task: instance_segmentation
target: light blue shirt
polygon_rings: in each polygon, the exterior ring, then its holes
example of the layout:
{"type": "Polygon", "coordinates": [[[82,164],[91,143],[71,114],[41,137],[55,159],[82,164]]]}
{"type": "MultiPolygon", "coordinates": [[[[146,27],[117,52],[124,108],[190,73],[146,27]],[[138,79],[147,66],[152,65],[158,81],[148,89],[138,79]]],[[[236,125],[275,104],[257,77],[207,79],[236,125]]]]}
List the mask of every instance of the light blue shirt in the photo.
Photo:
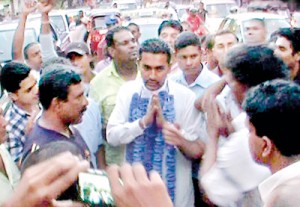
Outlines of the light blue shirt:
{"type": "Polygon", "coordinates": [[[208,70],[207,67],[203,66],[203,68],[199,75],[193,83],[189,85],[188,84],[186,81],[183,71],[181,71],[171,76],[170,78],[178,83],[179,83],[187,87],[192,90],[195,94],[197,98],[201,97],[203,94],[206,88],[207,88],[212,84],[220,80],[220,77],[214,73],[208,70]]]}
{"type": "Polygon", "coordinates": [[[103,143],[102,133],[101,114],[98,106],[95,101],[89,98],[88,99],[88,104],[87,109],[84,113],[83,117],[82,118],[82,122],[76,125],[74,125],[78,130],[86,143],[91,153],[91,160],[94,166],[96,167],[97,165],[97,161],[96,154],[98,150],[103,143]]]}

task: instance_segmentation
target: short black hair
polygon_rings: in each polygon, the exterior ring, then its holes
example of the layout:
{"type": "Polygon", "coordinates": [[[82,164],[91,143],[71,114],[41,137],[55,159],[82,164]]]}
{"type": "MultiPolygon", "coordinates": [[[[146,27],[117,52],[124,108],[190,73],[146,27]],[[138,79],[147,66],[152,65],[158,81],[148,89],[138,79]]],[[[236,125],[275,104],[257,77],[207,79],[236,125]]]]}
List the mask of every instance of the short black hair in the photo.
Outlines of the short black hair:
{"type": "Polygon", "coordinates": [[[68,97],[69,89],[70,86],[74,84],[79,84],[81,81],[80,75],[73,71],[73,67],[61,64],[54,64],[52,69],[48,69],[50,71],[41,76],[41,78],[39,82],[39,98],[40,102],[45,110],[46,110],[50,107],[51,103],[54,98],[58,98],[59,100],[66,101],[68,97]]]}
{"type": "Polygon", "coordinates": [[[141,45],[139,49],[139,59],[140,59],[143,53],[147,53],[162,54],[166,54],[167,56],[167,60],[169,64],[171,60],[171,51],[167,43],[164,41],[157,38],[153,38],[151,39],[145,40],[141,45]]]}
{"type": "Polygon", "coordinates": [[[283,61],[275,55],[273,50],[266,46],[261,45],[255,46],[251,46],[244,44],[233,46],[230,50],[229,50],[225,58],[225,62],[224,66],[231,71],[235,79],[240,83],[248,87],[249,88],[265,81],[274,79],[278,78],[289,79],[290,71],[283,61]]]}
{"type": "Polygon", "coordinates": [[[16,62],[10,62],[6,64],[5,64],[1,71],[1,74],[0,79],[2,88],[6,90],[8,92],[14,93],[21,88],[20,87],[20,83],[29,76],[30,71],[31,69],[26,65],[22,63],[16,62]]]}
{"type": "Polygon", "coordinates": [[[179,21],[175,20],[164,20],[160,25],[158,29],[158,36],[160,36],[162,30],[167,27],[170,27],[174,29],[179,31],[181,33],[183,30],[183,28],[179,21]]]}
{"type": "Polygon", "coordinates": [[[185,48],[189,46],[198,46],[200,50],[201,49],[201,45],[199,37],[194,33],[192,32],[182,32],[177,38],[175,41],[175,50],[179,50],[185,48]]]}
{"type": "Polygon", "coordinates": [[[288,157],[300,154],[299,142],[298,138],[299,134],[299,124],[297,121],[300,115],[300,86],[290,81],[279,79],[267,81],[256,86],[250,89],[247,93],[242,104],[243,108],[247,113],[250,121],[253,125],[255,127],[256,133],[259,137],[267,136],[274,144],[283,156],[288,156],[288,157]]]}
{"type": "Polygon", "coordinates": [[[239,40],[235,33],[234,33],[231,31],[227,29],[223,29],[225,30],[220,30],[215,33],[212,37],[211,44],[212,42],[212,48],[214,47],[215,43],[215,39],[217,36],[221,36],[226,34],[230,34],[234,36],[238,43],[239,41],[239,40]]]}
{"type": "Polygon", "coordinates": [[[138,28],[139,31],[140,29],[139,25],[133,22],[132,22],[128,24],[127,27],[134,26],[138,28]]]}
{"type": "Polygon", "coordinates": [[[111,47],[115,45],[114,38],[115,33],[117,33],[124,30],[126,31],[130,31],[129,32],[131,31],[126,27],[122,26],[118,26],[108,31],[105,38],[107,46],[107,47],[111,47]]]}
{"type": "Polygon", "coordinates": [[[291,44],[292,45],[293,53],[294,54],[298,52],[300,52],[300,28],[281,28],[274,32],[274,35],[277,37],[283,37],[287,39],[291,44]]]}

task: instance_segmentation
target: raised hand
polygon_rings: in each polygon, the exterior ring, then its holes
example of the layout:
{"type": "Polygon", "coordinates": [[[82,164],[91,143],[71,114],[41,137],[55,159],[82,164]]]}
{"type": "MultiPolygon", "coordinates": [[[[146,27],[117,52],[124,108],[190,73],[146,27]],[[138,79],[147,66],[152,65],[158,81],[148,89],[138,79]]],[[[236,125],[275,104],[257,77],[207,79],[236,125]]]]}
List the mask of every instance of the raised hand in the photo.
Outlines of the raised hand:
{"type": "Polygon", "coordinates": [[[37,8],[38,6],[38,10],[42,13],[46,13],[47,14],[51,11],[54,6],[55,2],[54,0],[43,0],[39,2],[37,8]]]}
{"type": "Polygon", "coordinates": [[[26,16],[27,16],[31,13],[35,11],[37,8],[37,2],[33,0],[27,0],[26,2],[25,0],[22,8],[22,14],[26,16]]]}

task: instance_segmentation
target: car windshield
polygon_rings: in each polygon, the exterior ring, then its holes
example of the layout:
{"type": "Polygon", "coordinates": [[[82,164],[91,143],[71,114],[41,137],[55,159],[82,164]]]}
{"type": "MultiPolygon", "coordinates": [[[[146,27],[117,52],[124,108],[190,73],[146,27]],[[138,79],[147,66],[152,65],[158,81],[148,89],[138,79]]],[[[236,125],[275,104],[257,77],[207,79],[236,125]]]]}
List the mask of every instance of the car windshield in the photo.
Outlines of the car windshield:
{"type": "MultiPolygon", "coordinates": [[[[15,31],[16,30],[2,30],[4,31],[0,31],[0,37],[1,41],[0,48],[0,62],[6,62],[12,60],[12,44],[15,31]]],[[[32,28],[27,28],[25,31],[25,37],[24,46],[28,44],[29,43],[38,41],[37,40],[37,36],[34,29],[32,28]]]]}
{"type": "Polygon", "coordinates": [[[275,31],[279,29],[279,28],[290,27],[290,25],[286,19],[264,19],[265,24],[267,29],[268,34],[268,38],[270,38],[271,34],[275,31]]]}
{"type": "Polygon", "coordinates": [[[106,29],[105,18],[104,16],[101,17],[100,15],[99,17],[95,17],[93,20],[93,24],[95,29],[106,29]]]}
{"type": "Polygon", "coordinates": [[[207,13],[208,11],[207,17],[210,18],[225,18],[229,13],[230,15],[230,9],[235,6],[237,5],[232,3],[227,4],[223,3],[225,4],[215,4],[207,5],[206,7],[207,13]]]}
{"type": "Polygon", "coordinates": [[[140,39],[140,43],[141,43],[146,40],[152,38],[156,38],[157,36],[157,32],[159,25],[160,24],[146,24],[142,25],[143,24],[139,25],[140,27],[141,35],[140,39]]]}
{"type": "Polygon", "coordinates": [[[137,9],[137,4],[135,3],[125,3],[127,4],[123,3],[125,4],[118,4],[118,9],[123,10],[132,10],[137,9]]]}

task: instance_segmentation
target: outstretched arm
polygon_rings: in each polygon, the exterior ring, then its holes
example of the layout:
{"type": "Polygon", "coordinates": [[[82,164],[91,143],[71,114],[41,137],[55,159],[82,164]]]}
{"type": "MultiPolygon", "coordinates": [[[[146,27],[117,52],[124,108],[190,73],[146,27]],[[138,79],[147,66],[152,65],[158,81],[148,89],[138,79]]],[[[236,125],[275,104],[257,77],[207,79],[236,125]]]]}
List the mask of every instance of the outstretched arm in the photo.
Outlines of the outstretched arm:
{"type": "Polygon", "coordinates": [[[33,166],[27,169],[24,174],[19,184],[15,190],[14,194],[3,204],[3,207],[9,207],[13,206],[18,207],[47,206],[52,206],[51,203],[63,192],[77,180],[79,173],[85,171],[89,168],[89,164],[86,160],[80,161],[79,158],[71,154],[70,152],[66,152],[59,155],[53,158],[33,166]]]}
{"type": "Polygon", "coordinates": [[[25,2],[23,6],[22,13],[21,11],[19,23],[14,35],[12,49],[12,59],[17,61],[24,62],[23,50],[22,52],[25,36],[24,38],[27,18],[30,13],[35,10],[37,5],[36,1],[31,1],[33,2],[27,3],[25,2]]]}

